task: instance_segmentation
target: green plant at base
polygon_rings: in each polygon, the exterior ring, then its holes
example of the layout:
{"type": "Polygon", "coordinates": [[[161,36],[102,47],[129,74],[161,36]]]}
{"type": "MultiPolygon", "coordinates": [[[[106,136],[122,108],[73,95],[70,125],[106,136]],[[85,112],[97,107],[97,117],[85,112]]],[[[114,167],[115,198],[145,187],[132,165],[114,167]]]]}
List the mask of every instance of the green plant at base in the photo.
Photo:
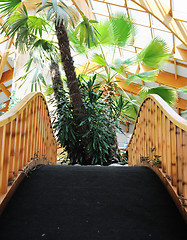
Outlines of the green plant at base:
{"type": "Polygon", "coordinates": [[[79,83],[83,98],[83,102],[85,107],[86,115],[80,124],[80,126],[83,124],[88,123],[89,127],[88,131],[83,135],[80,134],[77,127],[69,94],[65,89],[61,90],[61,96],[58,102],[54,102],[57,108],[53,115],[55,115],[54,119],[53,124],[56,134],[58,141],[63,149],[68,153],[68,157],[71,164],[84,164],[84,157],[82,153],[82,149],[81,142],[83,138],[86,138],[88,142],[87,151],[89,152],[91,159],[91,164],[95,164],[108,165],[114,160],[118,159],[119,162],[121,156],[116,156],[116,153],[111,146],[115,135],[114,129],[119,128],[119,123],[114,114],[109,116],[108,111],[106,104],[103,100],[103,92],[100,88],[100,84],[96,84],[96,74],[92,77],[82,76],[79,77],[79,83]]]}

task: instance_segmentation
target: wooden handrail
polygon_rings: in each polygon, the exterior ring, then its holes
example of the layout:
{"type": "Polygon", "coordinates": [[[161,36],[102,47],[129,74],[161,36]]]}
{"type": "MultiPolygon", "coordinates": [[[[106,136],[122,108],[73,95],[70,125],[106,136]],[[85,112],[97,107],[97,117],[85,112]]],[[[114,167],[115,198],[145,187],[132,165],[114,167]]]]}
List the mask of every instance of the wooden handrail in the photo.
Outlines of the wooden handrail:
{"type": "Polygon", "coordinates": [[[42,93],[30,93],[24,98],[13,108],[2,116],[0,118],[0,205],[9,189],[10,182],[16,179],[20,173],[30,165],[41,163],[49,163],[56,164],[57,154],[57,143],[54,135],[52,126],[46,101],[42,93]],[[41,160],[37,162],[36,160],[41,160]]]}
{"type": "Polygon", "coordinates": [[[160,177],[163,181],[176,202],[179,209],[185,218],[187,219],[187,213],[186,209],[187,203],[187,121],[178,115],[162,98],[155,94],[147,96],[143,101],[140,107],[138,115],[131,138],[127,147],[129,164],[130,166],[139,165],[145,165],[152,168],[160,177]],[[157,158],[161,161],[161,166],[154,160],[157,158]]]}

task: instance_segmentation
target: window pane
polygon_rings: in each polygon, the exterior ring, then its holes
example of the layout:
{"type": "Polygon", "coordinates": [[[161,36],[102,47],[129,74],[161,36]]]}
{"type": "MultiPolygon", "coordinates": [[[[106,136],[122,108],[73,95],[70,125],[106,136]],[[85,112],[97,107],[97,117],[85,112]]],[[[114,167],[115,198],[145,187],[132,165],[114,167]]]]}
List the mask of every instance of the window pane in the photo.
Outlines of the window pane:
{"type": "Polygon", "coordinates": [[[119,13],[120,12],[121,14],[121,12],[127,15],[126,8],[112,5],[110,5],[110,9],[112,14],[119,13]]]}
{"type": "Polygon", "coordinates": [[[137,33],[135,37],[135,41],[134,45],[137,47],[143,48],[144,47],[152,40],[151,33],[151,32],[150,28],[145,27],[137,25],[137,33]]]}
{"type": "Polygon", "coordinates": [[[100,13],[104,15],[108,15],[109,14],[108,11],[106,4],[104,3],[93,1],[92,0],[93,11],[97,13],[100,13]]]}
{"type": "Polygon", "coordinates": [[[168,28],[165,27],[164,24],[162,24],[159,20],[158,21],[155,17],[151,16],[152,23],[152,27],[155,28],[167,31],[169,32],[168,28]]]}
{"type": "Polygon", "coordinates": [[[127,7],[140,10],[145,11],[145,10],[130,0],[127,0],[127,7]]]}
{"type": "Polygon", "coordinates": [[[125,1],[123,0],[105,0],[105,2],[112,3],[118,5],[124,6],[125,5],[125,1]]]}
{"type": "Polygon", "coordinates": [[[136,23],[148,26],[150,26],[150,23],[148,14],[146,13],[134,10],[130,10],[130,14],[132,18],[136,23]]]}

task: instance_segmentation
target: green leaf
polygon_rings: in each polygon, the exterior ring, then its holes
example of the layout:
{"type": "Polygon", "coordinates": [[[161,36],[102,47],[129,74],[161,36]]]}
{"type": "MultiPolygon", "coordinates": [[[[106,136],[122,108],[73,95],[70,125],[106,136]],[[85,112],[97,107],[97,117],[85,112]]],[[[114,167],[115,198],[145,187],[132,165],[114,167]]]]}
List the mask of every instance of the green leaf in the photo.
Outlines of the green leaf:
{"type": "Polygon", "coordinates": [[[172,89],[165,86],[160,86],[158,87],[152,88],[148,88],[144,87],[140,93],[140,95],[143,99],[144,98],[149,94],[156,94],[160,96],[165,101],[169,104],[173,104],[176,98],[176,94],[175,90],[172,89]]]}
{"type": "Polygon", "coordinates": [[[132,33],[134,33],[134,28],[132,23],[128,17],[126,17],[123,13],[119,13],[110,17],[110,21],[111,21],[113,26],[115,38],[115,45],[120,46],[122,47],[126,45],[129,40],[132,36],[132,33]]]}
{"type": "Polygon", "coordinates": [[[128,80],[130,82],[136,80],[138,78],[139,78],[144,81],[146,82],[150,82],[154,81],[156,76],[158,75],[159,71],[160,70],[150,70],[152,71],[142,72],[144,73],[135,74],[129,77],[128,80]]]}
{"type": "Polygon", "coordinates": [[[95,53],[92,59],[92,61],[102,66],[108,66],[108,65],[102,55],[96,54],[95,53]]]}
{"type": "Polygon", "coordinates": [[[160,39],[159,37],[156,37],[137,55],[137,58],[138,62],[143,64],[149,67],[154,68],[158,68],[163,65],[163,63],[169,59],[172,55],[170,52],[170,50],[165,41],[160,39]]]}

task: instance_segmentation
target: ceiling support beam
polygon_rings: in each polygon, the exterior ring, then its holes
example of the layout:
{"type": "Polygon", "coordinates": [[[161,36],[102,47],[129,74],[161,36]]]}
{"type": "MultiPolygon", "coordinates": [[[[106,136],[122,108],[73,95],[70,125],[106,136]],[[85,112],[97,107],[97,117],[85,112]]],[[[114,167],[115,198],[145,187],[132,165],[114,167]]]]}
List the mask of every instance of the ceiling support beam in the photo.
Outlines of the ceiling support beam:
{"type": "Polygon", "coordinates": [[[9,70],[5,72],[4,71],[0,80],[0,83],[3,83],[8,81],[12,79],[13,77],[14,68],[11,70],[9,70]]]}
{"type": "Polygon", "coordinates": [[[0,89],[4,92],[7,97],[10,97],[11,95],[11,94],[7,88],[5,87],[3,83],[0,83],[0,89]]]}
{"type": "Polygon", "coordinates": [[[182,43],[186,46],[187,46],[187,28],[185,24],[184,23],[173,18],[171,14],[171,10],[170,6],[166,6],[162,0],[162,4],[160,0],[132,0],[132,1],[141,7],[156,18],[164,24],[175,36],[179,38],[182,43]]]}
{"type": "Polygon", "coordinates": [[[9,50],[12,44],[13,40],[13,38],[9,39],[7,43],[7,47],[4,52],[2,56],[1,62],[0,65],[0,79],[1,79],[5,65],[7,61],[7,58],[9,54],[9,50]]]}
{"type": "Polygon", "coordinates": [[[93,13],[92,14],[92,9],[89,1],[85,0],[87,1],[83,0],[85,1],[81,0],[71,0],[71,1],[75,6],[80,14],[81,12],[82,11],[88,19],[95,19],[95,17],[93,13]]]}
{"type": "MultiPolygon", "coordinates": [[[[0,89],[4,92],[7,97],[10,97],[11,93],[9,91],[4,85],[2,79],[1,79],[3,75],[3,71],[7,61],[7,58],[9,54],[9,50],[12,44],[13,40],[13,38],[9,39],[7,43],[7,47],[2,56],[0,66],[0,89]]],[[[7,81],[7,80],[8,79],[4,80],[7,81]]]]}

